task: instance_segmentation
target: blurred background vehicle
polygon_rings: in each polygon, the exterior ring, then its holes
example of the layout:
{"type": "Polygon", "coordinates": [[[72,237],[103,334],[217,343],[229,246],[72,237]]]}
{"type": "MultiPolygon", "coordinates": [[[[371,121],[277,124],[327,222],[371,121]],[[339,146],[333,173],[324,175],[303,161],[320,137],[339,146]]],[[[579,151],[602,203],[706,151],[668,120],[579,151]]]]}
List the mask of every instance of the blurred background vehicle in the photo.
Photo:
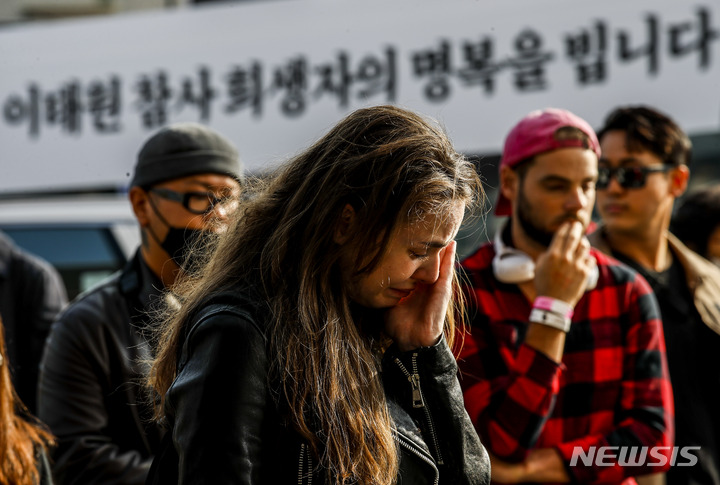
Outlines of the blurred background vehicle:
{"type": "Polygon", "coordinates": [[[0,198],[0,228],[21,247],[45,259],[57,268],[67,288],[68,296],[72,298],[122,267],[139,244],[139,230],[126,197],[122,194],[69,194],[61,195],[35,194],[22,197],[0,198]]]}

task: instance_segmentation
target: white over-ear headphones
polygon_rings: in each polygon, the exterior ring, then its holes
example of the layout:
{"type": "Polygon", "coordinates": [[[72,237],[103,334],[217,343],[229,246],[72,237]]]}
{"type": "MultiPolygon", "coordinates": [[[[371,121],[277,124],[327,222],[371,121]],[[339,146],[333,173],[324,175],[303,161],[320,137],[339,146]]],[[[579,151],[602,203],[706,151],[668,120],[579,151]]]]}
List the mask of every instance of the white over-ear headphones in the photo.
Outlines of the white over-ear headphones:
{"type": "MultiPolygon", "coordinates": [[[[532,280],[535,275],[535,264],[531,257],[525,253],[517,249],[505,245],[502,239],[502,228],[498,228],[494,238],[494,245],[496,254],[492,262],[494,275],[500,282],[511,284],[516,284],[526,282],[532,280]]],[[[586,291],[594,289],[597,284],[599,276],[599,271],[596,264],[593,265],[586,284],[586,291]]]]}

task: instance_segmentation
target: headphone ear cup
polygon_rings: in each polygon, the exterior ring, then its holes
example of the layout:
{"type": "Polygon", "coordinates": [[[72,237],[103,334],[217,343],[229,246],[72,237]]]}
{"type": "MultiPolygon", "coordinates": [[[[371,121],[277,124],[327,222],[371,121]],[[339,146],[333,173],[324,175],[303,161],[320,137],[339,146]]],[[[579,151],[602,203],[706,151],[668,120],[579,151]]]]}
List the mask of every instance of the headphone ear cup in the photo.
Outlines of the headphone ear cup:
{"type": "MultiPolygon", "coordinates": [[[[494,244],[496,253],[492,263],[494,276],[502,283],[511,284],[523,283],[534,279],[535,262],[526,253],[510,247],[505,246],[498,232],[494,240],[494,244]]],[[[588,276],[585,291],[593,290],[597,285],[599,277],[599,270],[595,261],[588,276]]]]}
{"type": "Polygon", "coordinates": [[[534,278],[534,273],[535,263],[527,254],[523,252],[505,245],[502,239],[500,230],[495,234],[494,243],[496,253],[492,262],[494,275],[500,282],[511,284],[521,283],[529,281],[534,278]]]}
{"type": "Polygon", "coordinates": [[[534,271],[535,265],[533,260],[527,255],[518,251],[503,251],[502,253],[498,253],[493,260],[493,271],[496,278],[503,283],[509,283],[513,284],[526,282],[534,279],[534,271]]]}
{"type": "Polygon", "coordinates": [[[597,285],[599,278],[599,270],[596,262],[593,266],[588,277],[585,291],[589,291],[595,289],[597,285]]]}

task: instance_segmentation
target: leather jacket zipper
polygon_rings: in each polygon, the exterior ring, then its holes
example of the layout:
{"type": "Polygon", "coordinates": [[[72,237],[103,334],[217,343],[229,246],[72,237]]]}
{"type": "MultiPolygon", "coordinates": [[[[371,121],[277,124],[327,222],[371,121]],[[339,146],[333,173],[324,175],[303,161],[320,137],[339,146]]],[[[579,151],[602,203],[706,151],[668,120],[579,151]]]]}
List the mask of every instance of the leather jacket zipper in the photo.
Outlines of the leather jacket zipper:
{"type": "Polygon", "coordinates": [[[423,408],[428,429],[436,455],[438,465],[444,465],[438,440],[430,411],[425,404],[420,384],[420,378],[417,367],[417,361],[418,353],[414,352],[411,359],[412,365],[412,373],[410,373],[397,356],[394,360],[400,369],[407,377],[412,389],[412,394],[413,408],[423,408]]]}
{"type": "Polygon", "coordinates": [[[438,485],[440,477],[439,471],[432,457],[411,443],[396,431],[394,434],[394,436],[399,445],[428,464],[432,467],[435,473],[435,478],[433,484],[438,485]]]}
{"type": "Polygon", "coordinates": [[[302,443],[300,449],[298,464],[298,485],[312,485],[313,472],[312,469],[312,455],[306,444],[302,443]],[[305,472],[305,467],[307,464],[307,472],[305,472]]]}

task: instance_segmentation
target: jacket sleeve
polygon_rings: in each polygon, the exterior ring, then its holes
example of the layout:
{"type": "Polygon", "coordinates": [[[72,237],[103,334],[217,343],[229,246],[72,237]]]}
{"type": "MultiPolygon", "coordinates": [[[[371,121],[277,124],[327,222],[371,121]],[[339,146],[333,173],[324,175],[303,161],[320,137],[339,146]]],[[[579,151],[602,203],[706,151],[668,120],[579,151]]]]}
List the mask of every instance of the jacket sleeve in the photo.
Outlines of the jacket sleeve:
{"type": "MultiPolygon", "coordinates": [[[[123,392],[118,389],[109,390],[110,376],[117,371],[116,364],[110,359],[112,340],[107,334],[108,329],[101,323],[106,316],[98,312],[76,307],[62,316],[54,325],[45,346],[38,389],[38,417],[49,426],[58,439],[58,447],[52,453],[54,474],[59,482],[65,484],[107,483],[140,485],[144,483],[152,458],[143,457],[139,451],[122,449],[110,434],[111,416],[107,407],[106,396],[109,392],[123,392]]],[[[120,352],[128,352],[124,347],[120,352]]]]}
{"type": "Polygon", "coordinates": [[[400,353],[394,345],[386,353],[383,360],[383,369],[386,391],[422,425],[422,434],[438,466],[441,484],[486,484],[490,482],[490,464],[488,455],[477,434],[464,407],[462,392],[457,379],[457,363],[444,337],[434,346],[417,349],[413,351],[400,353]],[[414,386],[408,374],[416,376],[418,386],[413,394],[414,386]]]}
{"type": "Polygon", "coordinates": [[[623,382],[614,426],[602,433],[592,433],[577,440],[560,443],[557,448],[570,474],[577,483],[618,483],[628,477],[665,471],[669,468],[674,436],[673,411],[673,398],[666,358],[664,338],[657,302],[648,284],[638,275],[624,296],[628,318],[622,353],[623,382]],[[606,465],[598,465],[597,460],[589,459],[586,464],[580,456],[572,457],[581,450],[586,458],[602,447],[609,447],[604,460],[606,465]],[[646,461],[641,459],[643,447],[648,453],[646,461]]]}
{"type": "Polygon", "coordinates": [[[28,311],[29,318],[32,322],[32,327],[35,331],[33,338],[33,354],[35,358],[34,362],[39,362],[43,349],[44,343],[53,322],[61,311],[67,304],[67,294],[63,281],[55,268],[45,261],[38,261],[37,265],[36,274],[26,296],[26,300],[29,304],[23,308],[28,311]]]}
{"type": "Polygon", "coordinates": [[[254,323],[235,314],[219,313],[200,321],[190,330],[181,354],[179,374],[167,394],[166,413],[174,425],[172,429],[172,441],[178,456],[178,485],[213,485],[262,483],[263,428],[266,420],[269,395],[267,385],[268,365],[264,335],[254,323]]]}

